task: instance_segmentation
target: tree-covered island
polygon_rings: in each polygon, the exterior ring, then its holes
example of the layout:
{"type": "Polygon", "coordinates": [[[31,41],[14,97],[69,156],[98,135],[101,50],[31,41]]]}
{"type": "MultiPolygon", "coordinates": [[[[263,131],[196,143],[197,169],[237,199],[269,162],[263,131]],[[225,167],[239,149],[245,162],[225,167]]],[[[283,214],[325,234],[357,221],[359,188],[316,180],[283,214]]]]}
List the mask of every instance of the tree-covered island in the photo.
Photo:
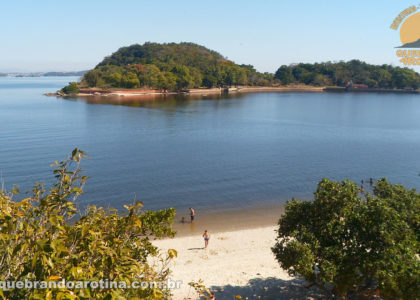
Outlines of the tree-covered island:
{"type": "Polygon", "coordinates": [[[259,73],[250,65],[238,65],[216,52],[199,45],[191,43],[172,43],[166,44],[146,43],[142,45],[134,45],[121,48],[110,56],[105,58],[96,67],[85,74],[80,84],[83,87],[120,88],[143,88],[173,90],[180,90],[204,87],[208,88],[238,85],[250,85],[263,86],[271,84],[274,79],[274,75],[269,73],[259,73]]]}
{"type": "Polygon", "coordinates": [[[237,64],[227,59],[217,52],[193,43],[168,43],[162,44],[149,42],[142,45],[137,44],[121,48],[110,56],[106,57],[93,69],[84,74],[80,83],[72,83],[61,91],[66,94],[77,94],[80,89],[98,88],[102,90],[123,89],[138,89],[172,91],[182,91],[198,88],[222,88],[244,86],[259,87],[264,86],[277,87],[291,85],[324,86],[347,87],[354,85],[365,88],[388,89],[410,89],[417,90],[420,86],[420,75],[411,69],[384,65],[377,66],[356,60],[345,62],[303,63],[280,66],[274,74],[258,72],[252,65],[237,64]]]}

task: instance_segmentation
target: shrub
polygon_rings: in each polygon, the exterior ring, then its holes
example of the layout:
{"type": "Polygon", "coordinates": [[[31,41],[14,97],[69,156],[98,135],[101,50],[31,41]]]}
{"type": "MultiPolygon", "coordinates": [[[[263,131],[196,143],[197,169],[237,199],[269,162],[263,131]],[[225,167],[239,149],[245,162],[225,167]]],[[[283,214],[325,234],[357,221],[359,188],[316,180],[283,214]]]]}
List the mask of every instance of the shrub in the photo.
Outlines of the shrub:
{"type": "Polygon", "coordinates": [[[79,93],[79,89],[78,84],[77,82],[70,82],[68,85],[63,88],[62,87],[62,92],[66,94],[71,95],[77,94],[79,93]]]}
{"type": "Polygon", "coordinates": [[[290,275],[298,275],[326,290],[331,290],[337,297],[344,298],[351,293],[362,294],[379,293],[384,297],[391,299],[416,299],[420,293],[420,261],[418,255],[420,251],[420,195],[414,190],[408,190],[400,185],[392,185],[384,179],[378,181],[373,190],[373,196],[367,193],[361,196],[357,185],[351,181],[335,182],[325,179],[319,183],[313,202],[293,200],[287,203],[284,215],[280,218],[277,242],[272,249],[282,268],[287,269],[290,275]]]}
{"type": "MultiPolygon", "coordinates": [[[[48,192],[41,183],[34,186],[32,196],[16,202],[12,199],[19,192],[15,188],[11,194],[0,189],[0,281],[62,281],[95,281],[104,280],[126,282],[128,286],[132,281],[166,281],[169,271],[166,266],[170,259],[176,255],[176,250],[169,250],[165,257],[160,257],[158,250],[149,239],[175,235],[170,226],[176,211],[172,208],[155,212],[142,210],[141,202],[125,206],[127,214],[120,214],[116,210],[90,206],[85,213],[78,210],[75,201],[81,193],[87,177],[82,175],[79,165],[84,153],[76,148],[66,160],[54,163],[56,182],[48,192]],[[150,264],[151,259],[156,259],[158,263],[154,265],[150,264]],[[82,216],[77,220],[72,220],[78,214],[82,216]]],[[[144,299],[152,299],[169,296],[169,291],[163,287],[154,286],[146,288],[132,289],[96,289],[89,286],[88,288],[72,289],[65,288],[35,289],[20,289],[0,290],[0,296],[4,299],[130,299],[135,296],[144,299]]]]}

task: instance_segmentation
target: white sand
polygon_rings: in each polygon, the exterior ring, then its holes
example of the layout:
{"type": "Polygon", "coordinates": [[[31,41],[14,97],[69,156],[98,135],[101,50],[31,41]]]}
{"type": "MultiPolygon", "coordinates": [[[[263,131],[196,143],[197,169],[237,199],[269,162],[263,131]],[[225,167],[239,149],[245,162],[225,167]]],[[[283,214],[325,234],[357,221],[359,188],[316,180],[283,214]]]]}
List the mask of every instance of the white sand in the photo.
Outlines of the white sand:
{"type": "Polygon", "coordinates": [[[177,237],[173,239],[159,240],[152,242],[165,252],[171,248],[178,251],[178,256],[170,267],[172,271],[171,280],[179,280],[183,282],[181,288],[173,291],[173,299],[198,299],[197,295],[187,283],[201,279],[204,285],[216,292],[216,299],[234,299],[234,295],[240,295],[245,299],[288,299],[293,298],[298,299],[307,298],[307,291],[302,282],[289,277],[286,271],[282,270],[271,251],[271,247],[275,244],[276,235],[274,226],[260,228],[248,229],[235,231],[214,233],[210,232],[211,236],[208,249],[203,249],[205,243],[200,235],[177,237]]]}

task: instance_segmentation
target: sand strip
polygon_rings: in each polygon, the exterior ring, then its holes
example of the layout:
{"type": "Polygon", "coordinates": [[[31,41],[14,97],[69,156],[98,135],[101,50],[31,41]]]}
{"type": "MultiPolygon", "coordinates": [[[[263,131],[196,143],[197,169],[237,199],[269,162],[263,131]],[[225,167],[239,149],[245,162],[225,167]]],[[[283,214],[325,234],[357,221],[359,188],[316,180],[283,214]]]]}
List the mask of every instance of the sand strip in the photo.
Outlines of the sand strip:
{"type": "Polygon", "coordinates": [[[223,232],[212,232],[208,248],[203,250],[204,242],[200,234],[156,241],[152,242],[164,251],[172,248],[178,250],[178,256],[170,266],[172,273],[170,277],[174,280],[179,280],[183,282],[180,289],[173,290],[173,299],[199,299],[198,295],[187,283],[203,279],[203,284],[215,291],[216,299],[234,299],[235,295],[241,295],[243,299],[310,299],[319,296],[319,291],[312,288],[308,290],[303,281],[289,277],[287,273],[280,268],[271,251],[271,247],[275,244],[275,225],[265,227],[223,232]]]}

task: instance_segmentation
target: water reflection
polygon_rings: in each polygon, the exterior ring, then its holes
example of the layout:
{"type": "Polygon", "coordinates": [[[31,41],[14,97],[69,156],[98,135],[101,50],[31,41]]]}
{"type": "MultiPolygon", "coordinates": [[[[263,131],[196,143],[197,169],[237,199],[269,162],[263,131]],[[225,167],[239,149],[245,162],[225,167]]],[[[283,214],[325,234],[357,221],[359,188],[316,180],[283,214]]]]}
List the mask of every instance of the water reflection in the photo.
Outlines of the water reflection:
{"type": "MultiPolygon", "coordinates": [[[[99,95],[73,98],[69,97],[64,99],[72,101],[83,102],[90,104],[98,104],[117,105],[135,107],[139,107],[155,109],[174,110],[180,107],[194,106],[196,101],[212,101],[234,99],[242,99],[246,97],[245,93],[228,94],[222,93],[224,94],[194,95],[175,94],[163,95],[152,95],[130,96],[120,96],[116,95],[104,96],[99,95]]],[[[215,107],[225,107],[237,104],[233,101],[230,102],[224,101],[216,104],[215,107]]]]}

